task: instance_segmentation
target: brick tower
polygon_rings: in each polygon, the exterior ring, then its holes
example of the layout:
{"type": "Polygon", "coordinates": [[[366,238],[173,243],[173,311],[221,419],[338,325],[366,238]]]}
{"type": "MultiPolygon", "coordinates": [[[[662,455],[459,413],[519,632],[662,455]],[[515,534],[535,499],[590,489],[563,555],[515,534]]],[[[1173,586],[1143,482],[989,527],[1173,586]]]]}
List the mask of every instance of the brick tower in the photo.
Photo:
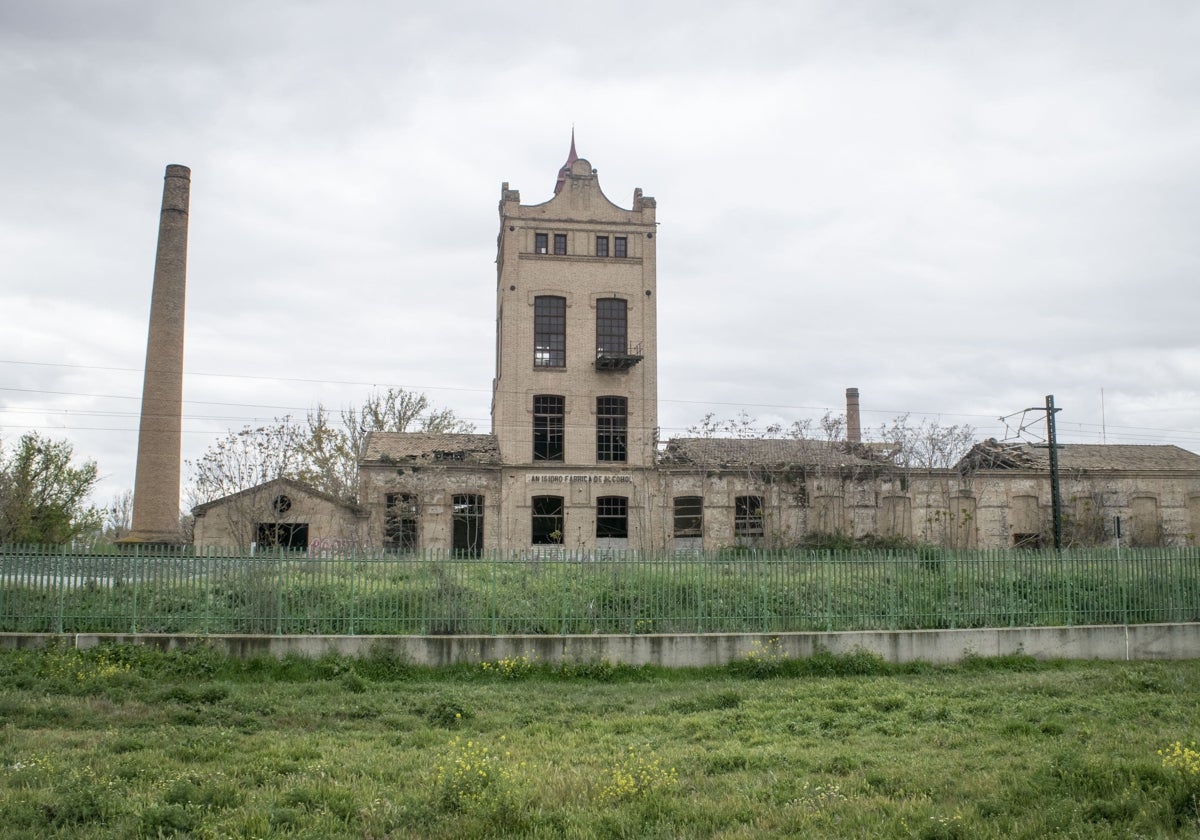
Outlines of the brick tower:
{"type": "Polygon", "coordinates": [[[182,540],[179,524],[179,504],[181,473],[181,426],[187,238],[190,189],[190,168],[173,164],[166,166],[153,284],[142,399],[131,533],[121,542],[128,544],[179,544],[182,540]]]}

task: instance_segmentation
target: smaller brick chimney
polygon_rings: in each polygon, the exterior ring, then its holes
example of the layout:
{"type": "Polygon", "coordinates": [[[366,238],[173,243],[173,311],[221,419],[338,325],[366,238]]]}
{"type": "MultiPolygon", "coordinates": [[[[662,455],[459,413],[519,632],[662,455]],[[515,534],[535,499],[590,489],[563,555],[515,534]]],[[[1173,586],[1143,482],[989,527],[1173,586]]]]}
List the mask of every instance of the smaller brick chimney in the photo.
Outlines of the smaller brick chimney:
{"type": "Polygon", "coordinates": [[[848,387],[845,392],[846,404],[846,440],[851,443],[861,443],[860,407],[859,398],[859,390],[855,387],[848,387]]]}

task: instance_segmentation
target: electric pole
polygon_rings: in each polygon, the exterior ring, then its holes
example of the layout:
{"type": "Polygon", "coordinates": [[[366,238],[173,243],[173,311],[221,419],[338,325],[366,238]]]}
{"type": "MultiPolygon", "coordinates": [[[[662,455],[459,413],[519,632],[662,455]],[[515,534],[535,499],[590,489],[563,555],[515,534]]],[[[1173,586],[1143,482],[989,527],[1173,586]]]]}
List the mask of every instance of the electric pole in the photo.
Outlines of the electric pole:
{"type": "Polygon", "coordinates": [[[1047,437],[1049,449],[1049,462],[1051,478],[1051,492],[1054,546],[1056,551],[1061,552],[1062,546],[1062,505],[1060,487],[1058,457],[1056,434],[1055,415],[1060,409],[1055,408],[1053,395],[1046,395],[1046,407],[1047,437]]]}

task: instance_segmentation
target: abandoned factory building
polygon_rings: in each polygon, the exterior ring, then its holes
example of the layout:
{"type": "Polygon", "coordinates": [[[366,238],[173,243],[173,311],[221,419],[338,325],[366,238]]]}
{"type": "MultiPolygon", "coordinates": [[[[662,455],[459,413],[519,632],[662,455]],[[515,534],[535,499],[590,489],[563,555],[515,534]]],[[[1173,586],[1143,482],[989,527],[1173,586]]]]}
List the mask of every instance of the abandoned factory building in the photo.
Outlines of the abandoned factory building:
{"type": "MultiPolygon", "coordinates": [[[[1046,449],[1024,444],[979,443],[954,469],[905,470],[857,439],[857,391],[848,415],[849,441],[695,438],[658,441],[657,252],[656,201],[636,189],[629,210],[612,203],[602,192],[596,170],[576,154],[574,140],[548,201],[527,205],[506,182],[500,190],[496,288],[496,360],[489,434],[371,433],[360,458],[357,504],[323,496],[293,482],[274,482],[196,508],[195,542],[208,545],[240,545],[253,540],[297,547],[338,545],[399,550],[513,551],[576,550],[706,550],[734,545],[789,546],[811,532],[903,538],[959,548],[1038,546],[1051,530],[1051,491],[1046,449]]],[[[1109,541],[1114,517],[1121,515],[1133,543],[1189,544],[1200,531],[1200,456],[1174,446],[1063,445],[1059,457],[1066,538],[1077,545],[1109,541]]]]}

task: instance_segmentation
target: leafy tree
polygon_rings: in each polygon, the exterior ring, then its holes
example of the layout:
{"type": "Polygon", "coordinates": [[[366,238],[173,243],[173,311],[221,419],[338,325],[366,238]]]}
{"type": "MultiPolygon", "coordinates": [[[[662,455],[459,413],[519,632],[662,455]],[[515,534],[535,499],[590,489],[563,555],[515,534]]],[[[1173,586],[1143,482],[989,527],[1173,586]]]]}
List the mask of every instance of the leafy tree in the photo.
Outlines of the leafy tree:
{"type": "Polygon", "coordinates": [[[97,532],[101,523],[101,513],[86,502],[99,477],[96,462],[89,461],[77,466],[72,463],[73,449],[69,442],[49,440],[32,431],[20,438],[14,450],[8,455],[0,446],[0,543],[36,543],[55,544],[66,543],[82,535],[97,532]]]}

